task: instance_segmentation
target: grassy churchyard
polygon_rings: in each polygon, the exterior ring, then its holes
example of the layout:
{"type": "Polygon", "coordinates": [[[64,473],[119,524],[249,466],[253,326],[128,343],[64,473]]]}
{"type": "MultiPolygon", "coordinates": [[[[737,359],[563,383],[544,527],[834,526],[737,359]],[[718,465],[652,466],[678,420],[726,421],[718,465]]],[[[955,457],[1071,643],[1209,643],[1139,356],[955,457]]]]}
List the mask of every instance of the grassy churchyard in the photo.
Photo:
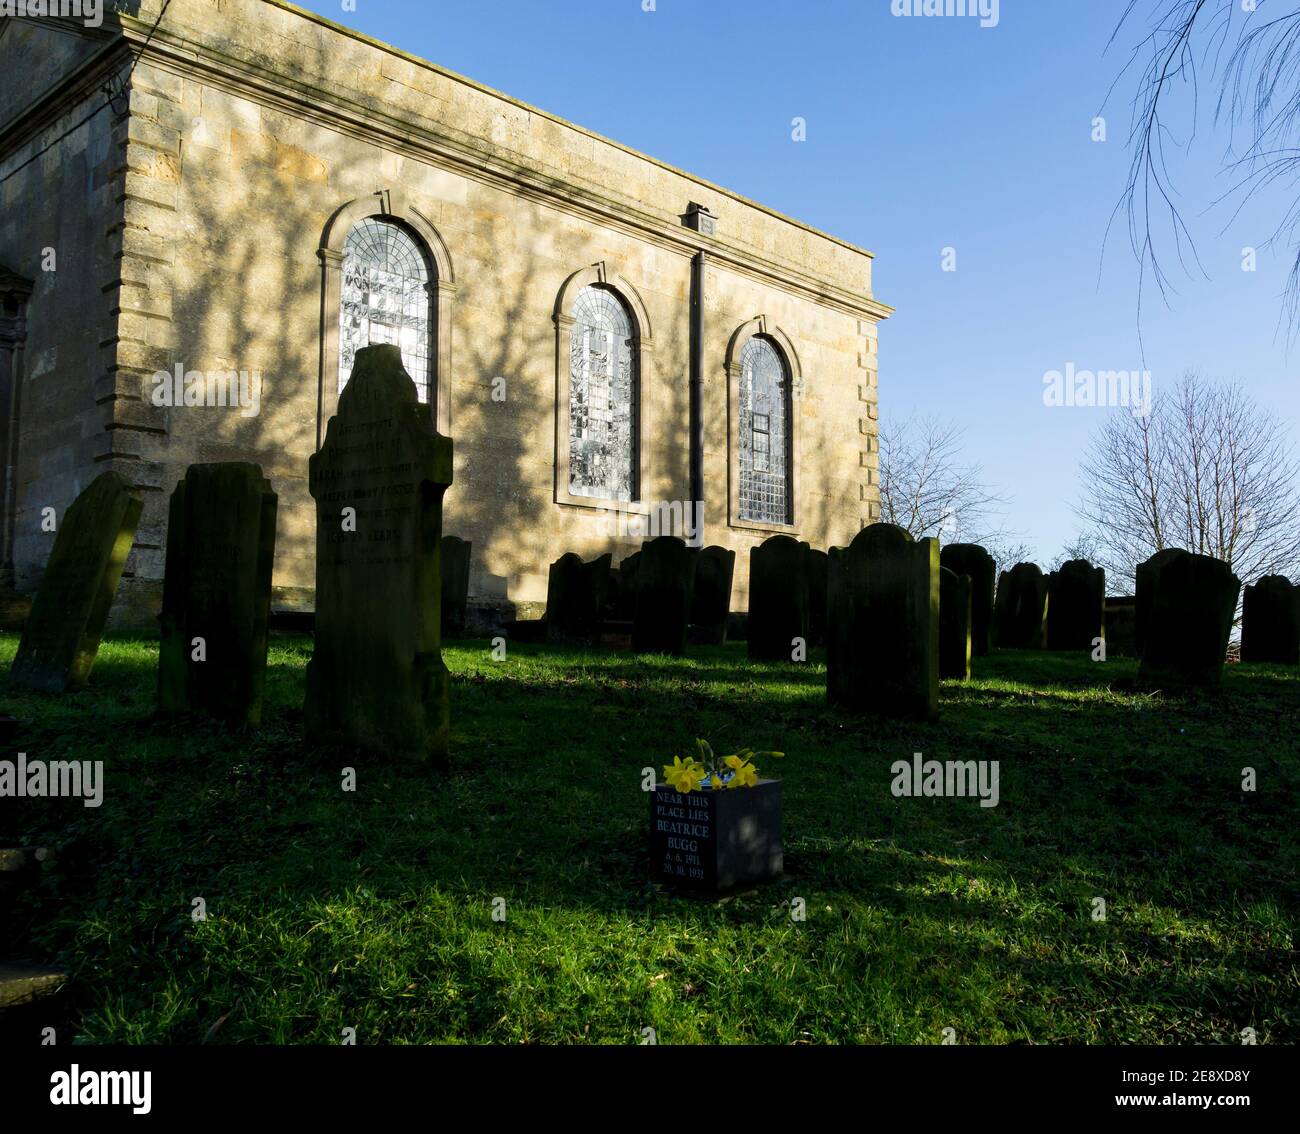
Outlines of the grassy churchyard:
{"type": "MultiPolygon", "coordinates": [[[[28,1009],[69,1043],[335,1043],[351,1027],[360,1043],[641,1043],[652,1027],[659,1043],[940,1043],[950,1027],[959,1043],[1239,1043],[1247,1027],[1265,1044],[1300,1039],[1300,996],[1295,961],[1300,705],[1294,668],[1229,665],[1221,693],[1171,697],[1138,688],[1135,661],[1005,650],[975,661],[970,683],[944,682],[938,723],[907,724],[828,709],[824,653],[803,664],[752,664],[742,642],[670,658],[513,644],[498,662],[485,640],[443,643],[451,678],[451,773],[432,777],[426,764],[344,756],[303,742],[302,706],[310,637],[272,636],[263,726],[253,733],[154,717],[158,643],[142,639],[106,639],[86,690],[55,697],[1,681],[9,711],[24,722],[11,749],[105,764],[102,807],[67,798],[37,799],[3,812],[5,843],[55,849],[2,933],[72,974],[65,988],[28,1009]],[[674,896],[647,882],[649,805],[641,773],[689,752],[697,735],[719,748],[780,749],[784,799],[785,877],[717,901],[674,896]],[[976,798],[896,798],[890,765],[919,751],[928,759],[998,761],[999,805],[982,808],[976,798]],[[355,791],[343,791],[344,766],[356,768],[355,791]],[[1243,768],[1255,769],[1255,791],[1243,791],[1243,768]]],[[[7,673],[19,640],[0,637],[0,672],[7,673]]]]}

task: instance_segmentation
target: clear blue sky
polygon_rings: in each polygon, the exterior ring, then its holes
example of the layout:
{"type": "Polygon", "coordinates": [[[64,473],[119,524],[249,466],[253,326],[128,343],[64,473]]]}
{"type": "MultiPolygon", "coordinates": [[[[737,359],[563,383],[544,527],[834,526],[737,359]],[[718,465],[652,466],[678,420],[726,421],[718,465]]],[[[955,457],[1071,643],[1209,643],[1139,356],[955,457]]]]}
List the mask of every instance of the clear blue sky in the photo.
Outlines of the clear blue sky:
{"type": "Polygon", "coordinates": [[[311,0],[305,7],[764,203],[875,252],[875,295],[898,310],[879,334],[881,417],[933,412],[964,424],[966,453],[1009,498],[1004,521],[1049,561],[1074,534],[1081,450],[1107,410],[1043,407],[1043,375],[1072,363],[1084,370],[1150,369],[1156,390],[1188,369],[1244,381],[1254,396],[1294,425],[1300,415],[1297,355],[1279,331],[1280,296],[1290,263],[1286,249],[1263,248],[1287,201],[1263,197],[1232,220],[1232,208],[1212,204],[1229,186],[1219,170],[1230,136],[1212,123],[1213,98],[1202,96],[1202,120],[1189,153],[1178,150],[1172,169],[1208,280],[1179,274],[1169,310],[1148,290],[1138,341],[1137,270],[1121,222],[1102,256],[1105,231],[1128,172],[1127,129],[1135,75],[1106,97],[1134,35],[1106,51],[1125,0],[1001,0],[999,26],[984,29],[972,18],[895,18],[888,0],[659,0],[653,13],[636,0],[361,0],[351,13],[337,0],[311,0]],[[1260,246],[1258,272],[1241,272],[1242,246],[1260,246]],[[1109,140],[1091,141],[1092,119],[1104,106],[1109,140]],[[944,247],[957,249],[957,272],[940,271],[944,247]],[[807,142],[791,141],[793,117],[807,119],[807,142]]]}

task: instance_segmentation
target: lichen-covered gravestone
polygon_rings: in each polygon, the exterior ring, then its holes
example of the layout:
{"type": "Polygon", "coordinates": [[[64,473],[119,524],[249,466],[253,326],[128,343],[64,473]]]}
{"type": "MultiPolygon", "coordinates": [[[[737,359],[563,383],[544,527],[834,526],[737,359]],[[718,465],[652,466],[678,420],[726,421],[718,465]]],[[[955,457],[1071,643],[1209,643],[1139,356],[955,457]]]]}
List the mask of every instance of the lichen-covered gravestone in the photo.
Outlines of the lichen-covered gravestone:
{"type": "Polygon", "coordinates": [[[465,631],[472,543],[454,536],[446,536],[442,538],[440,567],[441,583],[441,636],[460,637],[465,631]]]}
{"type": "Polygon", "coordinates": [[[1086,560],[1069,560],[1049,576],[1047,627],[1047,646],[1048,650],[1091,651],[1104,633],[1105,589],[1105,569],[1093,566],[1086,560]]]}
{"type": "Polygon", "coordinates": [[[987,656],[990,651],[996,580],[996,564],[993,558],[985,548],[977,544],[948,544],[941,549],[941,566],[951,570],[958,575],[967,575],[971,578],[972,600],[971,624],[972,656],[987,656]]]}
{"type": "Polygon", "coordinates": [[[940,678],[967,681],[970,676],[972,602],[972,582],[970,576],[957,574],[949,569],[940,567],[940,678]]]}
{"type": "Polygon", "coordinates": [[[702,644],[720,645],[725,643],[736,552],[717,546],[710,546],[701,550],[696,557],[691,619],[694,629],[695,640],[702,644]]]}
{"type": "Polygon", "coordinates": [[[697,551],[678,537],[661,536],[643,544],[636,572],[636,611],[633,623],[632,648],[636,653],[661,653],[679,656],[685,654],[688,621],[692,598],[697,551]]]}
{"type": "Polygon", "coordinates": [[[158,669],[158,703],[160,712],[204,714],[232,726],[260,724],[264,686],[277,507],[277,497],[257,464],[238,462],[191,465],[173,492],[169,511],[158,669]]]}
{"type": "Polygon", "coordinates": [[[818,549],[809,547],[804,558],[808,580],[809,624],[809,645],[819,647],[824,646],[826,638],[827,586],[829,562],[827,553],[818,549]]]}
{"type": "Polygon", "coordinates": [[[998,648],[1013,649],[1042,650],[1045,644],[1048,603],[1048,581],[1035,563],[1021,563],[1000,575],[994,613],[994,640],[998,648]]]}
{"type": "Polygon", "coordinates": [[[305,724],[310,737],[441,765],[447,762],[449,717],[448,674],[442,659],[439,626],[442,497],[452,481],[452,441],[436,432],[394,345],[362,347],[328,427],[324,446],[310,458],[309,487],[317,508],[316,634],[314,655],[308,664],[305,724]]]}
{"type": "Polygon", "coordinates": [[[587,563],[574,553],[567,553],[551,564],[549,572],[546,612],[546,639],[548,643],[593,646],[599,643],[612,557],[608,552],[587,563]]]}
{"type": "Polygon", "coordinates": [[[938,713],[940,593],[939,544],[934,538],[915,541],[904,529],[880,522],[863,529],[847,548],[832,548],[829,555],[827,641],[827,700],[840,707],[911,719],[933,719],[938,713]]]}
{"type": "Polygon", "coordinates": [[[1189,553],[1182,549],[1168,548],[1157,552],[1135,568],[1135,638],[1137,655],[1141,657],[1145,646],[1147,629],[1150,623],[1156,579],[1163,565],[1181,555],[1189,553]]]}
{"type": "Polygon", "coordinates": [[[769,538],[750,551],[749,604],[747,638],[748,657],[755,660],[792,660],[796,638],[807,644],[810,632],[808,571],[806,562],[809,546],[788,536],[778,535],[769,538]]]}
{"type": "Polygon", "coordinates": [[[1300,586],[1293,586],[1287,576],[1271,575],[1261,578],[1254,586],[1247,586],[1244,593],[1241,650],[1241,661],[1290,665],[1300,664],[1300,586]]]}
{"type": "Polygon", "coordinates": [[[1241,584],[1228,565],[1219,559],[1182,551],[1165,558],[1151,584],[1149,614],[1139,676],[1144,682],[1165,688],[1214,687],[1220,684],[1241,584]]]}
{"type": "Polygon", "coordinates": [[[115,471],[105,471],[80,494],[63,515],[11,668],[11,681],[24,687],[56,693],[81,689],[90,675],[110,608],[131,546],[143,504],[131,485],[115,471]]]}

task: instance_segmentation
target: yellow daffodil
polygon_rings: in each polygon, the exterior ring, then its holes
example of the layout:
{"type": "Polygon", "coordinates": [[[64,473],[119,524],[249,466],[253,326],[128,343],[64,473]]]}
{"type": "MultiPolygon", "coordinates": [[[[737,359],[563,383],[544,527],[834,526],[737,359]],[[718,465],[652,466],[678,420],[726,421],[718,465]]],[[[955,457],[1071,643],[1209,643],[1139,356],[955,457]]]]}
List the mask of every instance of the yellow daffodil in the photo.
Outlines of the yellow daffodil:
{"type": "Polygon", "coordinates": [[[666,781],[672,783],[676,777],[680,776],[695,765],[694,759],[689,757],[684,764],[680,756],[675,756],[673,765],[663,765],[664,777],[666,781]]]}
{"type": "Polygon", "coordinates": [[[751,764],[743,763],[737,769],[729,784],[731,788],[744,787],[753,787],[757,785],[757,769],[751,764]]]}

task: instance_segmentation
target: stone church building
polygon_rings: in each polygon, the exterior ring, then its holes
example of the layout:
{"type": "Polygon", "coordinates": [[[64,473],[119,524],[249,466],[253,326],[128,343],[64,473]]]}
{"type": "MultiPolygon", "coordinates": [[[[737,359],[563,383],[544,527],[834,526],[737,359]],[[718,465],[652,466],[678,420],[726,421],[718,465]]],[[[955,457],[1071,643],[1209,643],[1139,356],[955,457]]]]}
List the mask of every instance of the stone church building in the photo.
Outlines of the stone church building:
{"type": "Polygon", "coordinates": [[[872,296],[870,253],[551,115],[278,0],[170,0],[122,0],[95,26],[75,15],[0,19],[0,414],[4,574],[22,592],[35,588],[52,545],[46,509],[58,516],[99,472],[112,467],[141,488],[146,504],[114,612],[117,623],[149,619],[159,608],[168,496],[191,462],[257,461],[280,497],[274,606],[310,609],[316,533],[306,473],[359,345],[395,342],[437,428],[455,440],[454,486],[447,492],[444,531],[472,541],[471,602],[534,615],[545,598],[548,564],[565,551],[622,558],[641,544],[640,528],[693,517],[689,501],[703,500],[700,538],[738,551],[733,609],[745,609],[749,547],[778,532],[824,547],[844,543],[878,515],[877,325],[891,310],[872,296]]]}

